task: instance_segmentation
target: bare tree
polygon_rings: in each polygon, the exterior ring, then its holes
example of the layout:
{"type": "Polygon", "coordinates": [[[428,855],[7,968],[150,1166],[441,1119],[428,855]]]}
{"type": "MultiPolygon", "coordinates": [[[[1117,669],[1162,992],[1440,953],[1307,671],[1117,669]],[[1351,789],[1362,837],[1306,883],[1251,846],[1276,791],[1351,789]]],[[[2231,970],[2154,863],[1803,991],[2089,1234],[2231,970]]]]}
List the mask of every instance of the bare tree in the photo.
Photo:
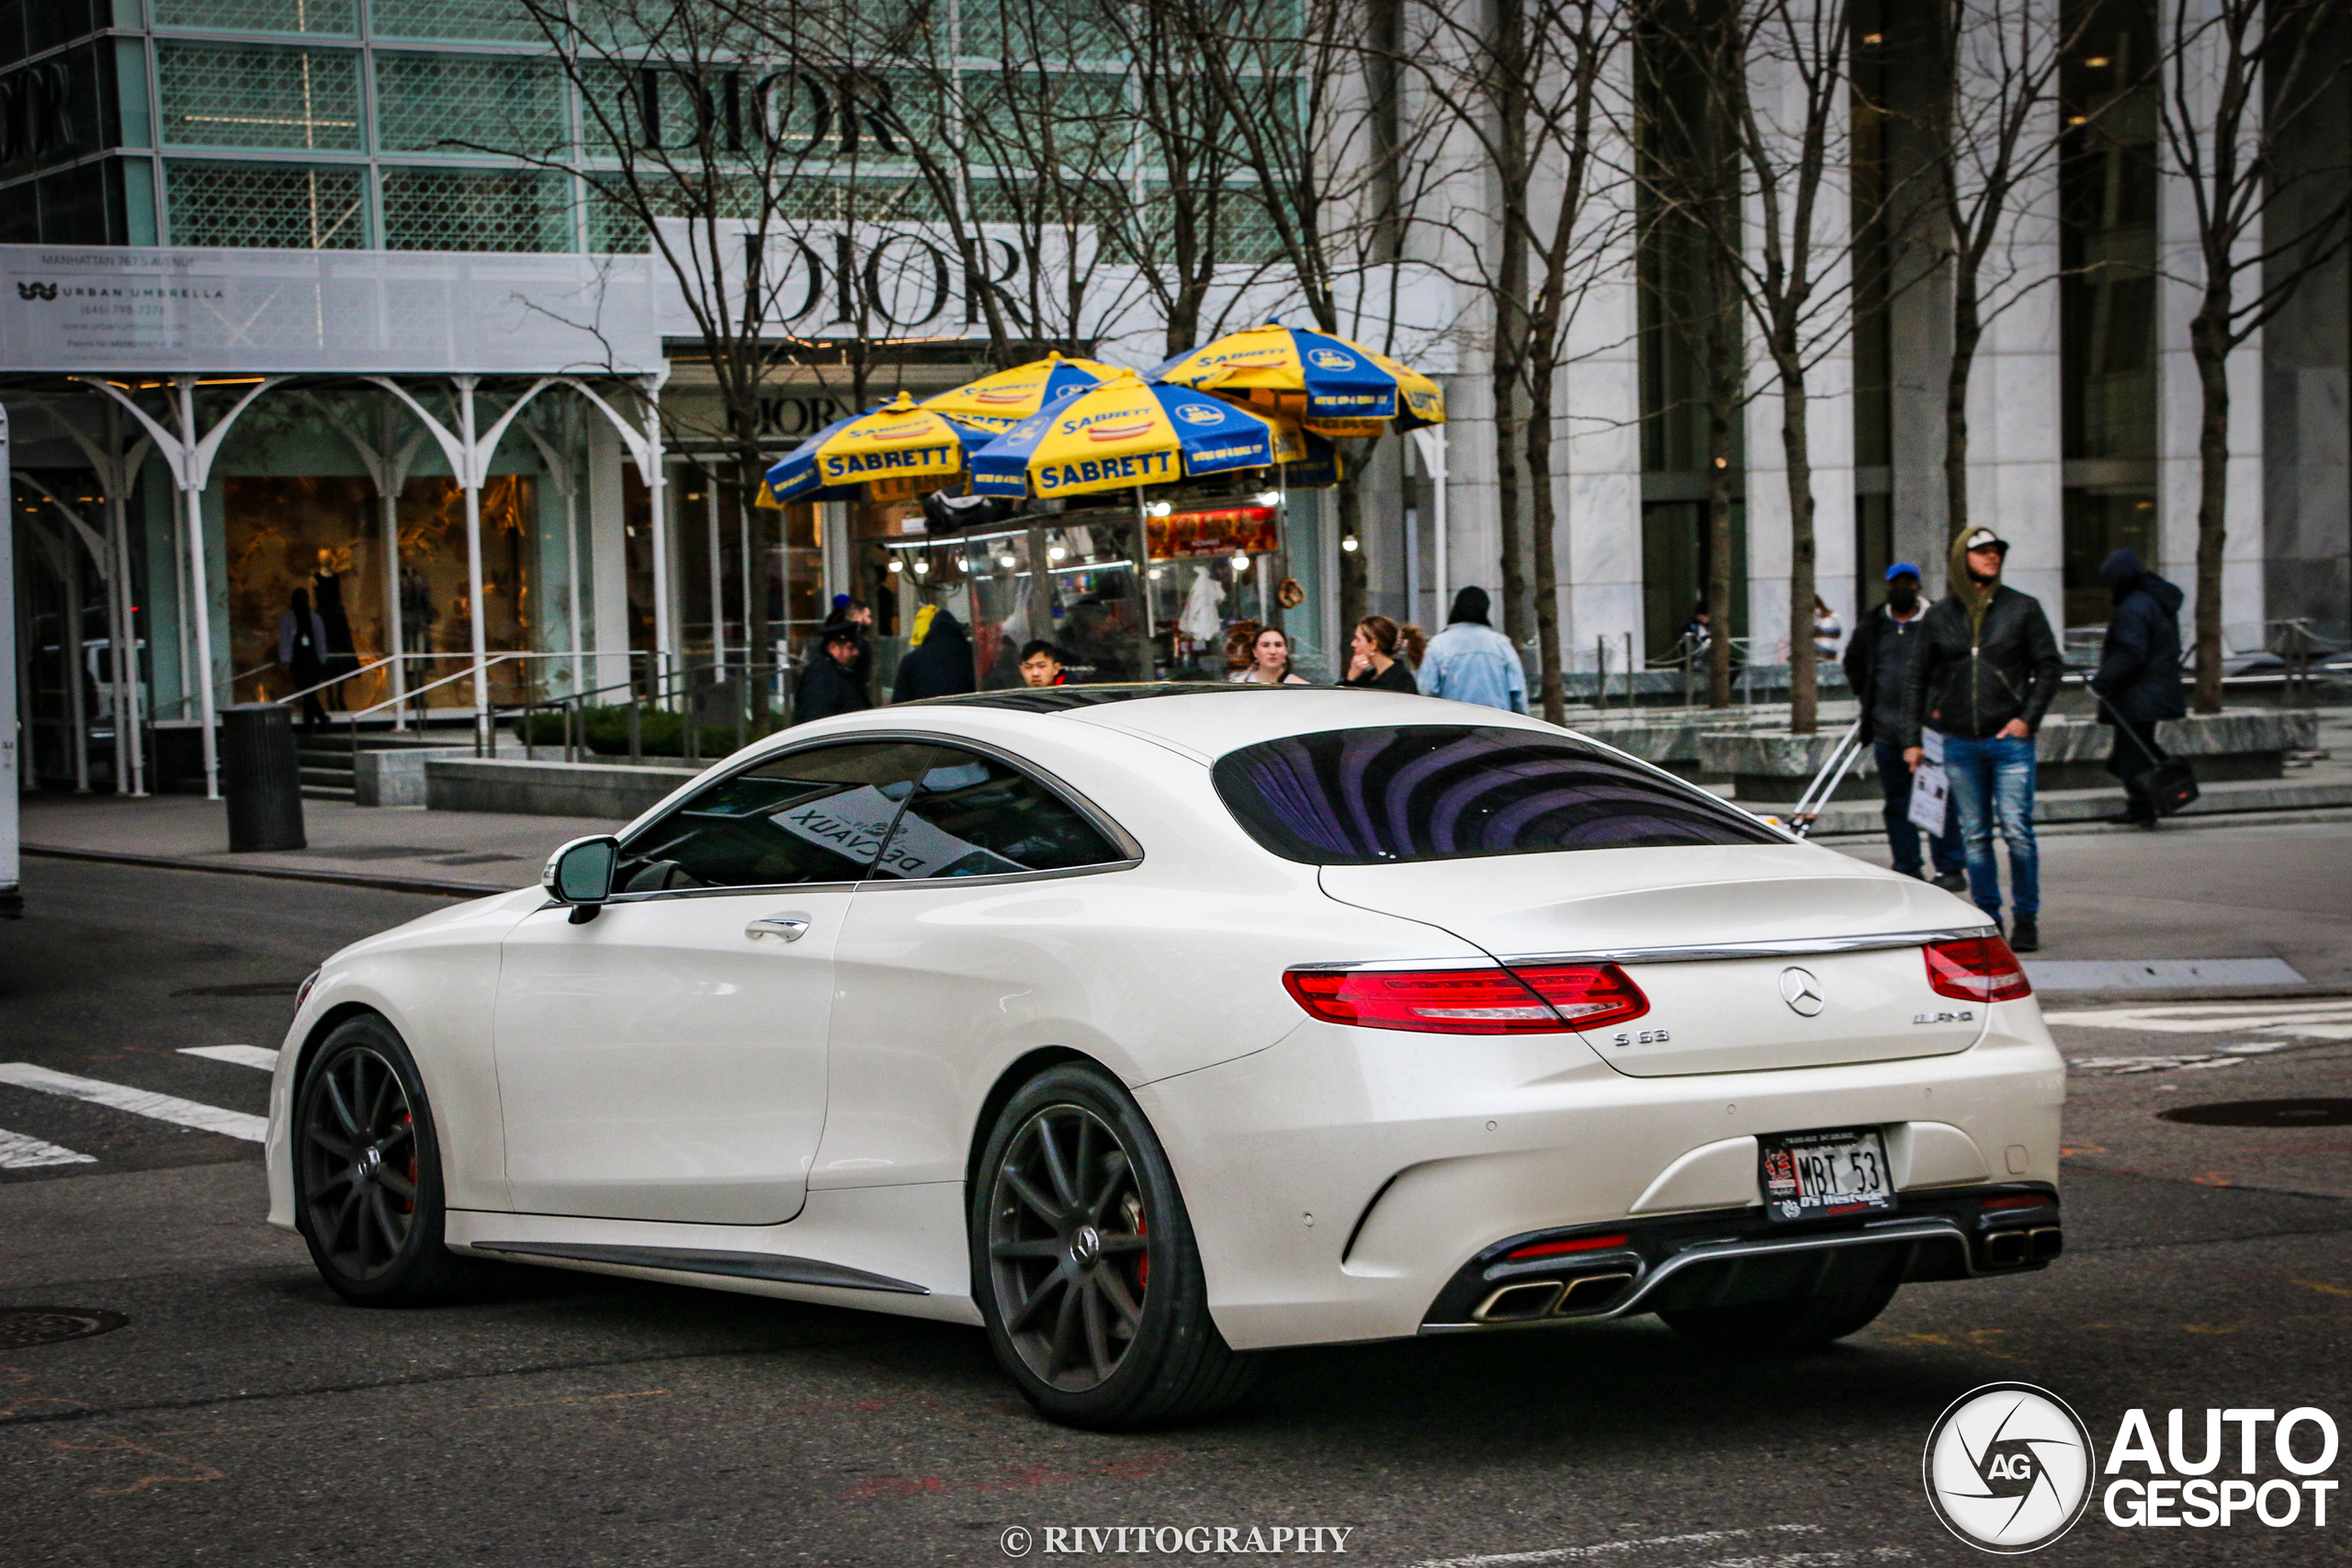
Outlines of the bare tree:
{"type": "Polygon", "coordinates": [[[1933,11],[1914,18],[1926,28],[1927,52],[1944,88],[1918,103],[1878,105],[1883,111],[1909,118],[1925,132],[1932,188],[1919,197],[1937,214],[1932,231],[1910,237],[1930,252],[1920,278],[1950,289],[1952,317],[1951,355],[1945,376],[1943,468],[1948,525],[1955,537],[1969,526],[1968,473],[1970,430],[1966,401],[1974,363],[1988,324],[2049,277],[2015,265],[2010,246],[2019,197],[2049,176],[2062,147],[2055,127],[2058,72],[2096,14],[2085,6],[2064,26],[2046,0],[1938,0],[1933,11]]]}
{"type": "Polygon", "coordinates": [[[1817,664],[1812,632],[1817,550],[1810,421],[1812,371],[1849,333],[1855,237],[1866,225],[1847,220],[1851,29],[1847,0],[1721,0],[1712,5],[1663,0],[1683,17],[1655,30],[1660,40],[1702,53],[1692,59],[1696,78],[1707,85],[1698,112],[1723,118],[1738,151],[1742,193],[1736,209],[1702,204],[1687,209],[1716,250],[1771,370],[1779,402],[1790,526],[1791,570],[1788,625],[1792,730],[1809,735],[1818,727],[1817,664]]]}
{"type": "MultiPolygon", "coordinates": [[[[1404,130],[1394,99],[1369,68],[1370,10],[1365,0],[1306,0],[1288,15],[1241,0],[1159,0],[1176,9],[1201,85],[1215,96],[1251,209],[1263,221],[1270,269],[1294,289],[1317,329],[1341,335],[1355,331],[1349,284],[1396,242],[1407,217],[1398,194],[1413,186],[1401,167],[1419,142],[1404,130]]],[[[1342,475],[1338,490],[1339,526],[1343,539],[1362,539],[1362,469],[1375,437],[1341,439],[1342,475]]],[[[1366,553],[1358,547],[1340,552],[1340,615],[1343,628],[1354,626],[1368,612],[1366,553]]]]}
{"type": "MultiPolygon", "coordinates": [[[[1699,367],[1695,402],[1704,421],[1703,469],[1707,479],[1702,591],[1711,630],[1705,645],[1709,706],[1725,706],[1731,702],[1734,542],[1732,530],[1734,430],[1748,399],[1738,260],[1722,238],[1737,233],[1743,186],[1739,144],[1729,118],[1712,105],[1713,81],[1738,68],[1738,35],[1721,8],[1700,0],[1657,0],[1636,14],[1635,171],[1642,201],[1643,285],[1656,331],[1679,340],[1699,367]]],[[[1660,388],[1663,418],[1679,413],[1668,389],[1660,388]]]]}
{"type": "Polygon", "coordinates": [[[2200,393],[2194,707],[2214,713],[2222,706],[2222,607],[2231,400],[2227,361],[2282,309],[2305,278],[2344,250],[2352,223],[2343,155],[2317,161],[2290,151],[2324,97],[2341,89],[2347,65],[2342,48],[2328,49],[2327,28],[2341,25],[2340,0],[2145,0],[2156,8],[2156,33],[2163,42],[2159,118],[2168,173],[2183,188],[2192,211],[2195,273],[2175,279],[2196,288],[2198,304],[2187,328],[2200,393]],[[2334,199],[2306,200],[2306,190],[2324,179],[2334,181],[2334,199]]]}
{"type": "Polygon", "coordinates": [[[1430,6],[1430,37],[1410,51],[1425,91],[1446,108],[1451,125],[1471,139],[1501,197],[1491,234],[1464,235],[1470,278],[1487,299],[1496,332],[1491,369],[1497,409],[1507,628],[1526,615],[1516,465],[1525,463],[1539,694],[1546,718],[1565,723],[1566,706],[1556,546],[1560,524],[1553,473],[1559,423],[1557,390],[1579,304],[1597,273],[1614,263],[1632,214],[1619,186],[1624,172],[1610,161],[1608,138],[1625,118],[1611,100],[1611,72],[1624,65],[1626,8],[1604,0],[1497,0],[1484,26],[1452,6],[1430,6]]]}

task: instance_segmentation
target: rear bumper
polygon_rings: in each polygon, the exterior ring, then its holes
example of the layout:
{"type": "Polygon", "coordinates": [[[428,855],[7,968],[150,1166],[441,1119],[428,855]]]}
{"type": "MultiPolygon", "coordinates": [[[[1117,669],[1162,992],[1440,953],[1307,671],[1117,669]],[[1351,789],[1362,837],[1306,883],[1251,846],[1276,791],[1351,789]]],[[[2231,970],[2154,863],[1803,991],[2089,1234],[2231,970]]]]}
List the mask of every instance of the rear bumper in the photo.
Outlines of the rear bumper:
{"type": "MultiPolygon", "coordinates": [[[[1576,1036],[1441,1037],[1307,1023],[1267,1051],[1137,1089],[1179,1177],[1207,1273],[1211,1310],[1229,1343],[1241,1349],[1409,1337],[1445,1324],[1476,1322],[1449,1292],[1516,1238],[1593,1228],[1754,1247],[1745,1224],[1763,1230],[1752,1140],[1758,1134],[1867,1124],[1885,1130],[1901,1202],[1891,1219],[1921,1227],[1870,1240],[1913,1248],[1905,1269],[1951,1268],[1950,1279],[1986,1271],[1962,1212],[1943,1201],[1991,1190],[2056,1189],[2064,1069],[2031,1003],[1997,1004],[1978,1044],[1950,1055],[1807,1068],[1634,1078],[1614,1072],[1576,1036]],[[1962,1231],[1932,1228],[1939,1213],[1962,1231]]],[[[1704,1262],[1643,1251],[1634,1273],[1640,1295],[1578,1300],[1572,1316],[1651,1311],[1677,1300],[1658,1293],[1704,1262]]],[[[1833,1253],[1860,1242],[1792,1247],[1783,1234],[1767,1251],[1833,1253]]]]}
{"type": "Polygon", "coordinates": [[[1508,1238],[1463,1266],[1433,1301],[1419,1331],[1426,1336],[1740,1304],[1807,1296],[1860,1276],[1922,1281],[2038,1271],[2063,1251],[2061,1212],[2054,1190],[2028,1182],[1913,1193],[1894,1214],[1858,1223],[1775,1227],[1752,1208],[1628,1224],[1623,1230],[1545,1232],[1508,1238]],[[1620,1238],[1623,1245],[1523,1258],[1512,1256],[1532,1247],[1620,1238]]]}

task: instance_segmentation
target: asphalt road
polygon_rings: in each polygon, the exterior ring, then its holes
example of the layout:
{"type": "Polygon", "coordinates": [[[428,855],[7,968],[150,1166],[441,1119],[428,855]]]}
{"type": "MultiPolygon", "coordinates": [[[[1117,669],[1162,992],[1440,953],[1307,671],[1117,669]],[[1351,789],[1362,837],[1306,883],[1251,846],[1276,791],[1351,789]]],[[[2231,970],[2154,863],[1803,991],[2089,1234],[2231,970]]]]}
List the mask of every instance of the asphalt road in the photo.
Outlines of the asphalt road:
{"type": "MultiPolygon", "coordinates": [[[[2068,1400],[2104,1451],[2127,1410],[2188,1409],[2193,1455],[2206,1408],[2320,1406],[2352,1427],[2352,1130],[2197,1126],[2156,1120],[2157,1111],[2223,1100],[2352,1096],[2352,998],[2188,1006],[2045,997],[2075,1074],[2065,1259],[2037,1277],[1909,1287],[1879,1323],[1831,1351],[1775,1362],[1702,1355],[1650,1319],[1566,1330],[1278,1354],[1249,1405],[1209,1427],[1114,1438],[1044,1425],[1001,1382],[976,1330],[581,1275],[516,1269],[480,1301],[424,1313],[349,1309],[316,1283],[299,1240],[266,1229],[255,1145],[0,1082],[0,1128],[90,1158],[0,1171],[0,1304],[107,1309],[128,1323],[96,1337],[0,1353],[0,1563],[129,1568],[186,1563],[1005,1563],[1004,1531],[1033,1530],[1030,1562],[1241,1561],[1214,1549],[1046,1554],[1049,1528],[1225,1527],[1297,1554],[1300,1529],[1345,1530],[1343,1560],[1736,1568],[1983,1561],[1938,1525],[1921,1495],[1920,1448],[1939,1411],[1977,1384],[2023,1380],[2068,1400]]],[[[265,1075],[184,1047],[277,1043],[294,982],[330,948],[445,900],[221,876],[31,861],[27,920],[0,929],[0,1057],[241,1112],[265,1110],[265,1075]]],[[[2113,900],[2142,950],[2085,956],[2311,955],[2313,929],[2352,919],[2352,825],[2199,830],[2164,838],[2162,857],[2122,834],[2064,840],[2064,941],[2113,900]]],[[[2093,1510],[2046,1560],[2097,1563],[2351,1562],[2352,1502],[2336,1494],[2327,1524],[2125,1530],[2093,1510]]],[[[2285,1477],[2264,1440],[2256,1483],[2285,1477]]]]}

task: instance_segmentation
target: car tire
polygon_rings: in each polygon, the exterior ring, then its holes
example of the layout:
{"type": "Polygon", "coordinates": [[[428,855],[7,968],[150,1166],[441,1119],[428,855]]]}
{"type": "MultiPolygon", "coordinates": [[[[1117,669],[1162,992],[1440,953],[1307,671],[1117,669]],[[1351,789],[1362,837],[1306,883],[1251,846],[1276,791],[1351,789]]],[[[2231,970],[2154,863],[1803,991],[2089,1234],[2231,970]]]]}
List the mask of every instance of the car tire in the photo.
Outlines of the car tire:
{"type": "Polygon", "coordinates": [[[1901,1283],[1901,1267],[1892,1263],[1878,1274],[1812,1295],[1790,1300],[1709,1308],[1667,1310],[1657,1314],[1680,1335],[1713,1349],[1751,1354],[1786,1353],[1817,1348],[1851,1335],[1876,1319],[1890,1303],[1901,1283]]]}
{"type": "Polygon", "coordinates": [[[297,1226],[322,1279],[345,1302],[369,1306],[423,1305],[447,1300],[475,1286],[489,1271],[489,1265],[451,1253],[446,1246],[446,1208],[440,1151],[430,1106],[413,1057],[396,1031],[380,1016],[366,1013],[342,1022],[311,1053],[296,1091],[291,1133],[297,1226]]]}
{"type": "Polygon", "coordinates": [[[1256,1379],[1260,1359],[1230,1349],[1208,1313],[1204,1271],[1181,1193],[1159,1141],[1136,1103],[1114,1077],[1089,1062],[1053,1066],[1016,1090],[994,1119],[975,1175],[969,1224],[974,1293],[999,1362],[1032,1404],[1056,1422],[1093,1430],[1129,1430],[1199,1419],[1238,1403],[1256,1379]]]}

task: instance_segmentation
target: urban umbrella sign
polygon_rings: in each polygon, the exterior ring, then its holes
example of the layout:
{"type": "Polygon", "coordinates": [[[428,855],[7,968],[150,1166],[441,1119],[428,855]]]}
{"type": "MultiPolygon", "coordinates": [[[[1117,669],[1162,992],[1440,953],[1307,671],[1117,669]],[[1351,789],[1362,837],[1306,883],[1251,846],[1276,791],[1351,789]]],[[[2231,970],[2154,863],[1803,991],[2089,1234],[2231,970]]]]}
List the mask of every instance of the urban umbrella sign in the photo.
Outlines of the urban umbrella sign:
{"type": "Polygon", "coordinates": [[[841,420],[814,434],[768,469],[758,501],[772,507],[793,502],[842,499],[898,500],[946,486],[967,473],[969,450],[989,440],[989,434],[913,403],[904,391],[890,402],[864,414],[841,420]]]}
{"type": "Polygon", "coordinates": [[[1304,461],[1309,455],[1304,439],[1293,424],[1182,387],[1147,384],[1128,371],[1093,389],[1070,398],[1019,423],[974,454],[972,489],[981,495],[1051,498],[1174,483],[1185,478],[1304,461]]]}
{"type": "Polygon", "coordinates": [[[1340,337],[1314,330],[1272,324],[1232,333],[1166,361],[1149,373],[1150,380],[1216,391],[1305,422],[1309,429],[1327,436],[1375,437],[1390,428],[1409,429],[1444,422],[1443,396],[1436,383],[1396,360],[1340,337]]]}
{"type": "Polygon", "coordinates": [[[966,423],[1001,434],[1026,418],[1129,372],[1107,363],[1053,355],[1003,370],[924,400],[922,406],[966,423]]]}

